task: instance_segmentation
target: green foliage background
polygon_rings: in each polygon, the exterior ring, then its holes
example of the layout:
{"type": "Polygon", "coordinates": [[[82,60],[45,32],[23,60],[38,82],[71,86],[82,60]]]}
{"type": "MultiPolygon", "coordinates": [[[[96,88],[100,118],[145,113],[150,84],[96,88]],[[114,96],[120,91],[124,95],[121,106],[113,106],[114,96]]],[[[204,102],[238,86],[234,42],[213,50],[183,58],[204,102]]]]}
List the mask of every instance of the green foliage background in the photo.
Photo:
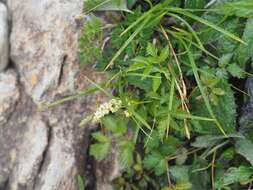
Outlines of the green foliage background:
{"type": "Polygon", "coordinates": [[[117,1],[87,0],[86,5],[86,10],[99,11],[101,7],[96,5],[103,3],[103,10],[119,10],[120,21],[108,26],[103,20],[91,14],[90,20],[85,23],[80,41],[80,61],[82,65],[91,64],[96,64],[97,69],[105,71],[110,79],[108,83],[94,85],[99,90],[105,91],[112,97],[122,101],[122,107],[115,113],[110,113],[100,119],[100,130],[91,135],[97,143],[91,145],[89,153],[99,161],[105,160],[113,147],[119,150],[119,159],[126,170],[114,183],[115,189],[124,189],[201,190],[215,189],[238,190],[250,188],[253,180],[253,150],[252,137],[240,130],[248,126],[238,126],[238,114],[235,95],[247,99],[247,93],[238,90],[236,81],[241,81],[250,75],[253,52],[253,0],[218,0],[211,3],[207,0],[169,0],[117,1]],[[105,31],[111,40],[105,42],[105,31]],[[101,49],[104,43],[109,43],[107,48],[101,49]]]}

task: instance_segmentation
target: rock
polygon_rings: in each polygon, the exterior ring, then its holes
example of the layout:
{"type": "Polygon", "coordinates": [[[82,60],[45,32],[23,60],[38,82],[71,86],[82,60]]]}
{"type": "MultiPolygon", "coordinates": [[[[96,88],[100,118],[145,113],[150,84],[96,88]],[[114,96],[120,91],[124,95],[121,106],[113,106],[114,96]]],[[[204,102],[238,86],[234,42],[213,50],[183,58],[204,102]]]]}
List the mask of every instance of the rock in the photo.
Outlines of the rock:
{"type": "Polygon", "coordinates": [[[0,2],[0,37],[0,72],[4,70],[7,67],[9,58],[8,56],[9,54],[9,44],[8,39],[9,35],[8,20],[8,14],[6,6],[2,3],[0,2]]]}
{"type": "Polygon", "coordinates": [[[15,152],[11,150],[7,141],[5,124],[10,120],[10,116],[15,110],[16,105],[20,95],[18,86],[16,73],[12,70],[9,70],[4,73],[0,73],[0,189],[5,189],[6,182],[8,179],[9,166],[14,163],[10,157],[14,157],[15,152]]]}
{"type": "Polygon", "coordinates": [[[118,158],[119,154],[118,150],[116,148],[112,148],[112,152],[111,150],[110,155],[105,161],[98,163],[96,163],[95,173],[96,177],[96,189],[99,190],[113,190],[112,181],[118,177],[120,177],[120,176],[124,169],[120,163],[118,158]]]}
{"type": "Polygon", "coordinates": [[[88,143],[87,144],[89,132],[87,127],[86,131],[78,126],[82,117],[96,106],[95,102],[104,97],[97,94],[68,103],[60,105],[53,109],[42,112],[37,111],[42,101],[47,103],[69,95],[74,94],[80,89],[85,90],[90,86],[90,83],[84,80],[86,76],[96,81],[103,80],[103,76],[90,67],[82,70],[79,68],[78,55],[78,42],[79,34],[81,29],[75,18],[83,12],[83,0],[25,0],[21,1],[11,0],[7,0],[7,4],[12,18],[12,25],[10,41],[11,46],[10,53],[11,58],[15,71],[9,71],[5,72],[0,75],[0,91],[1,95],[0,100],[8,105],[0,104],[3,108],[0,114],[2,118],[0,125],[0,189],[9,190],[77,190],[76,179],[77,175],[83,175],[88,143]]]}
{"type": "MultiPolygon", "coordinates": [[[[76,18],[83,12],[83,0],[24,0],[20,1],[14,0],[6,0],[12,20],[10,43],[10,58],[13,64],[13,70],[7,70],[0,74],[0,190],[77,190],[76,177],[85,173],[84,169],[87,153],[89,130],[95,126],[90,126],[85,129],[79,127],[79,123],[82,118],[96,108],[97,102],[103,101],[104,97],[99,93],[64,104],[43,112],[38,112],[38,106],[45,102],[50,102],[74,94],[78,91],[87,89],[91,84],[84,80],[86,76],[99,83],[99,80],[105,80],[101,73],[97,72],[91,67],[80,70],[78,59],[78,40],[81,29],[80,21],[76,22],[76,18]]],[[[109,169],[111,173],[106,170],[100,170],[103,174],[97,175],[98,187],[108,190],[111,186],[109,182],[116,174],[119,166],[116,160],[109,169]],[[103,178],[107,173],[109,178],[103,178]]],[[[102,165],[98,167],[106,167],[102,165]]]]}
{"type": "Polygon", "coordinates": [[[9,184],[9,188],[14,190],[19,188],[17,187],[21,187],[28,189],[33,189],[36,177],[36,175],[40,168],[40,164],[43,158],[43,154],[46,149],[48,145],[49,131],[46,124],[42,121],[39,115],[34,115],[27,123],[27,129],[25,132],[24,137],[19,148],[21,150],[18,152],[12,153],[12,160],[18,160],[15,165],[12,171],[12,175],[8,178],[12,183],[9,184]]]}
{"type": "Polygon", "coordinates": [[[57,93],[57,88],[62,81],[64,72],[69,72],[66,79],[65,88],[73,90],[74,86],[74,76],[77,69],[73,69],[73,63],[77,63],[77,56],[79,28],[78,24],[76,22],[76,17],[82,13],[83,7],[83,0],[70,0],[66,1],[58,0],[25,0],[21,1],[13,0],[8,0],[7,3],[12,15],[12,31],[10,39],[11,43],[11,58],[18,70],[20,77],[20,82],[24,85],[26,93],[38,104],[42,101],[52,98],[52,94],[47,94],[50,90],[50,93],[57,93]]]}
{"type": "Polygon", "coordinates": [[[17,84],[17,78],[16,74],[13,70],[9,70],[5,73],[0,73],[0,127],[7,122],[9,115],[14,111],[15,105],[19,99],[20,94],[19,91],[17,84]]]}

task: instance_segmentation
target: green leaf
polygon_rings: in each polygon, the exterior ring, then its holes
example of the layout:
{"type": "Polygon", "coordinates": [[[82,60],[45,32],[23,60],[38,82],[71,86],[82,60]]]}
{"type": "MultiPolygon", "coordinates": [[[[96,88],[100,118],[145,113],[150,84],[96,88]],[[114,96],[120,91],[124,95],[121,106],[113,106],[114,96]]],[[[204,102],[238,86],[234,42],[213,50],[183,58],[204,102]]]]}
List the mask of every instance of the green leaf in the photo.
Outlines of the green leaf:
{"type": "Polygon", "coordinates": [[[161,120],[163,121],[159,121],[157,128],[158,126],[158,132],[160,139],[163,139],[165,135],[167,127],[168,127],[168,123],[167,120],[161,120]]]}
{"type": "Polygon", "coordinates": [[[227,66],[230,62],[233,56],[233,53],[229,53],[222,55],[222,56],[219,60],[219,66],[223,67],[227,66]]]}
{"type": "Polygon", "coordinates": [[[110,146],[110,142],[106,142],[104,143],[96,144],[92,144],[90,147],[90,155],[94,156],[98,161],[103,161],[101,160],[105,159],[109,152],[110,146]]]}
{"type": "Polygon", "coordinates": [[[223,14],[231,16],[246,17],[246,18],[253,17],[253,1],[251,0],[239,0],[241,1],[229,2],[218,6],[219,11],[217,13],[223,14]]]}
{"type": "Polygon", "coordinates": [[[153,80],[152,85],[153,91],[156,92],[160,86],[162,81],[161,74],[159,73],[157,73],[155,74],[156,78],[151,79],[153,80]]]}
{"type": "MultiPolygon", "coordinates": [[[[235,102],[234,93],[231,88],[229,84],[225,81],[220,81],[216,86],[217,88],[221,88],[222,89],[226,92],[225,94],[221,96],[217,96],[218,100],[217,105],[212,105],[213,111],[217,118],[227,134],[236,132],[235,131],[236,123],[236,106],[235,102]]],[[[197,92],[191,100],[192,110],[192,114],[204,117],[208,117],[209,115],[205,105],[203,105],[203,100],[199,100],[195,98],[199,95],[198,94],[197,92]]],[[[194,129],[200,133],[209,134],[219,134],[219,132],[215,127],[214,129],[214,124],[211,122],[199,121],[197,125],[196,121],[194,124],[194,129]]]]}
{"type": "Polygon", "coordinates": [[[130,12],[127,7],[127,0],[85,0],[86,9],[88,12],[96,10],[97,11],[125,11],[130,12]]]}
{"type": "Polygon", "coordinates": [[[218,189],[219,188],[223,188],[222,187],[230,185],[237,182],[242,183],[248,181],[253,174],[253,171],[251,167],[243,166],[241,166],[237,168],[233,167],[229,168],[225,173],[223,177],[218,181],[216,185],[218,189]]]}
{"type": "Polygon", "coordinates": [[[237,59],[239,66],[243,69],[245,68],[246,64],[246,63],[253,55],[253,18],[249,18],[247,22],[244,30],[242,39],[247,42],[247,45],[240,44],[237,50],[236,51],[237,59]]]}
{"type": "Polygon", "coordinates": [[[154,169],[155,173],[155,175],[160,176],[165,173],[167,172],[167,160],[163,158],[163,159],[160,160],[154,169]]]}
{"type": "Polygon", "coordinates": [[[143,161],[144,167],[149,170],[150,170],[156,167],[159,162],[163,157],[162,156],[159,152],[154,151],[150,154],[149,154],[146,156],[145,157],[143,161]]]}
{"type": "Polygon", "coordinates": [[[132,165],[134,161],[133,157],[133,153],[135,148],[133,141],[129,140],[124,141],[120,142],[120,150],[119,159],[121,163],[124,166],[122,167],[130,168],[132,165]]]}
{"type": "Polygon", "coordinates": [[[211,147],[217,143],[220,139],[215,136],[207,135],[203,135],[205,136],[198,136],[195,141],[196,142],[191,143],[191,146],[199,148],[206,148],[211,147]]]}
{"type": "Polygon", "coordinates": [[[150,74],[153,68],[153,66],[152,65],[148,65],[148,67],[147,65],[143,72],[143,76],[142,76],[141,80],[145,79],[147,76],[148,75],[150,74]]]}
{"type": "Polygon", "coordinates": [[[127,71],[127,72],[139,70],[145,68],[147,63],[143,62],[136,62],[133,64],[131,64],[127,71]]]}
{"type": "Polygon", "coordinates": [[[96,133],[92,133],[92,137],[98,141],[102,143],[105,142],[106,143],[110,141],[111,140],[100,132],[94,132],[96,133]]]}
{"type": "Polygon", "coordinates": [[[188,0],[187,2],[186,0],[185,6],[186,8],[193,9],[200,9],[204,8],[205,4],[205,1],[203,0],[188,0]]]}
{"type": "Polygon", "coordinates": [[[134,86],[146,91],[147,92],[153,91],[152,90],[152,80],[149,78],[148,78],[144,80],[140,80],[140,77],[134,76],[128,76],[126,79],[128,83],[134,86]]]}
{"type": "Polygon", "coordinates": [[[253,167],[253,144],[250,140],[246,139],[238,139],[236,142],[235,146],[236,148],[236,152],[246,158],[251,164],[253,167]]]}
{"type": "Polygon", "coordinates": [[[212,29],[216,30],[221,33],[230,38],[243,44],[246,44],[242,39],[235,35],[220,27],[204,19],[193,14],[189,12],[184,10],[185,9],[173,8],[169,8],[170,11],[176,12],[180,14],[184,15],[197,21],[198,22],[210,27],[210,28],[214,28],[212,29]]]}
{"type": "Polygon", "coordinates": [[[219,88],[212,88],[212,92],[217,95],[225,95],[225,91],[223,89],[219,88]]]}
{"type": "Polygon", "coordinates": [[[104,117],[103,117],[101,121],[102,121],[102,123],[106,129],[107,129],[113,133],[113,135],[119,136],[125,134],[127,130],[127,126],[128,122],[124,117],[109,115],[104,117]]]}
{"type": "Polygon", "coordinates": [[[164,48],[163,48],[159,56],[159,61],[162,62],[166,60],[168,58],[169,54],[169,47],[167,46],[164,48]]]}
{"type": "Polygon", "coordinates": [[[192,184],[189,182],[180,182],[182,183],[177,183],[175,186],[170,188],[170,187],[167,189],[165,190],[190,190],[192,188],[192,184]]]}
{"type": "Polygon", "coordinates": [[[148,55],[150,55],[154,57],[158,56],[157,55],[157,50],[154,44],[150,43],[148,43],[146,51],[148,55]]]}
{"type": "Polygon", "coordinates": [[[154,150],[155,148],[156,150],[159,146],[160,141],[159,136],[156,130],[153,130],[150,135],[150,137],[146,137],[145,140],[145,152],[148,153],[154,150]]]}
{"type": "Polygon", "coordinates": [[[128,2],[128,7],[131,8],[133,7],[137,0],[130,0],[126,1],[128,2]]]}
{"type": "Polygon", "coordinates": [[[82,33],[79,42],[79,53],[80,63],[81,65],[94,64],[97,60],[102,54],[102,51],[100,47],[102,43],[103,39],[103,30],[102,32],[103,21],[99,18],[95,16],[92,16],[84,25],[82,29],[82,33]]]}
{"type": "Polygon", "coordinates": [[[176,155],[177,153],[176,164],[179,165],[183,165],[187,159],[188,157],[187,153],[187,149],[183,147],[182,147],[178,149],[176,155]]]}
{"type": "Polygon", "coordinates": [[[219,141],[224,139],[231,138],[240,139],[244,139],[244,136],[239,133],[233,133],[235,134],[231,134],[226,137],[223,135],[208,135],[198,136],[194,142],[190,144],[192,145],[191,146],[199,148],[206,148],[214,146],[214,145],[219,143],[219,141]]]}
{"type": "Polygon", "coordinates": [[[234,63],[232,64],[231,64],[227,67],[227,71],[234,77],[240,78],[244,78],[245,76],[245,72],[241,67],[234,63]]]}
{"type": "Polygon", "coordinates": [[[173,166],[169,167],[169,171],[170,171],[173,178],[177,183],[180,182],[188,182],[189,180],[189,171],[190,167],[188,166],[184,166],[185,165],[181,166],[173,166]]]}
{"type": "Polygon", "coordinates": [[[85,186],[83,178],[79,175],[77,177],[78,190],[85,190],[85,186]]]}
{"type": "Polygon", "coordinates": [[[209,114],[215,121],[215,127],[217,127],[221,133],[223,133],[225,136],[226,134],[223,127],[220,123],[220,122],[216,117],[218,116],[216,116],[210,103],[210,101],[205,91],[202,83],[201,83],[197,67],[191,51],[188,51],[188,55],[189,61],[190,61],[194,76],[200,92],[202,97],[203,97],[204,103],[207,110],[209,114]]]}

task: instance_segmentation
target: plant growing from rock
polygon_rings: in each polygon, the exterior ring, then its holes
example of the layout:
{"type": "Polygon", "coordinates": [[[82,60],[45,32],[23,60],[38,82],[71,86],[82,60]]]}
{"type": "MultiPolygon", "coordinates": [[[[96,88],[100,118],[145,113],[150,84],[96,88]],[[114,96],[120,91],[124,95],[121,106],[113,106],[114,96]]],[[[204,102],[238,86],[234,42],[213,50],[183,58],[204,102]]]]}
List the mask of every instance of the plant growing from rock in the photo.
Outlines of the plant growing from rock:
{"type": "MultiPolygon", "coordinates": [[[[110,10],[111,6],[125,12],[121,12],[121,21],[108,28],[103,26],[103,21],[93,15],[91,20],[84,25],[84,32],[80,42],[80,50],[81,64],[88,64],[96,60],[96,67],[108,74],[109,80],[102,84],[97,84],[89,80],[95,87],[82,95],[99,90],[113,99],[100,106],[94,114],[83,119],[81,126],[91,121],[99,123],[99,130],[91,135],[97,143],[90,145],[90,154],[100,161],[104,160],[110,153],[111,147],[116,147],[119,152],[119,159],[125,170],[121,177],[114,181],[115,189],[147,189],[180,190],[229,189],[234,190],[251,188],[253,177],[253,151],[253,136],[249,126],[243,125],[238,126],[237,97],[247,97],[247,93],[238,88],[238,81],[250,75],[253,50],[253,4],[252,0],[222,1],[191,0],[193,1],[169,0],[157,1],[153,0],[133,1],[88,1],[89,9],[94,11],[99,9],[101,2],[104,10],[110,10]],[[102,29],[108,34],[107,40],[101,39],[102,29]],[[106,43],[108,47],[101,49],[106,43]],[[97,41],[92,45],[93,39],[97,41]],[[248,129],[246,134],[243,129],[248,129]]],[[[79,97],[75,96],[56,103],[57,104],[79,97]]]]}

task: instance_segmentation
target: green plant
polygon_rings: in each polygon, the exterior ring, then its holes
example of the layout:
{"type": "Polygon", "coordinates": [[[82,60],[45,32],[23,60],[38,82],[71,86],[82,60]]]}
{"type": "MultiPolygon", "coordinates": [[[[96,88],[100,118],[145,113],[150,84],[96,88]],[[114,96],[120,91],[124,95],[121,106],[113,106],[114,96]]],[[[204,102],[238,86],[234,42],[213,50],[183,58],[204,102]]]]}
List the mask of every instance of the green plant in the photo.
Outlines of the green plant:
{"type": "Polygon", "coordinates": [[[85,179],[78,175],[77,178],[77,180],[78,190],[85,190],[85,179]]]}
{"type": "MultiPolygon", "coordinates": [[[[97,143],[91,145],[89,153],[99,161],[106,159],[113,146],[120,152],[119,160],[126,169],[122,176],[114,181],[115,189],[147,189],[180,190],[229,189],[234,190],[243,189],[252,185],[252,168],[253,160],[251,152],[253,138],[243,133],[238,131],[235,94],[240,94],[231,82],[234,77],[240,79],[252,74],[247,69],[253,55],[253,27],[252,0],[246,0],[218,1],[212,5],[205,0],[194,0],[185,2],[180,0],[144,0],[142,1],[129,1],[128,4],[134,5],[132,10],[121,14],[122,18],[113,28],[107,31],[110,37],[110,46],[102,51],[96,43],[92,44],[94,37],[102,41],[101,36],[103,25],[97,18],[87,23],[80,42],[81,54],[82,61],[86,63],[97,61],[97,68],[108,74],[109,82],[102,84],[96,84],[88,79],[95,86],[95,90],[100,90],[112,98],[109,102],[102,104],[93,115],[87,117],[81,122],[81,126],[90,121],[99,124],[99,130],[91,135],[97,143]]],[[[87,1],[94,7],[98,8],[99,4],[94,1],[87,1]]]]}

